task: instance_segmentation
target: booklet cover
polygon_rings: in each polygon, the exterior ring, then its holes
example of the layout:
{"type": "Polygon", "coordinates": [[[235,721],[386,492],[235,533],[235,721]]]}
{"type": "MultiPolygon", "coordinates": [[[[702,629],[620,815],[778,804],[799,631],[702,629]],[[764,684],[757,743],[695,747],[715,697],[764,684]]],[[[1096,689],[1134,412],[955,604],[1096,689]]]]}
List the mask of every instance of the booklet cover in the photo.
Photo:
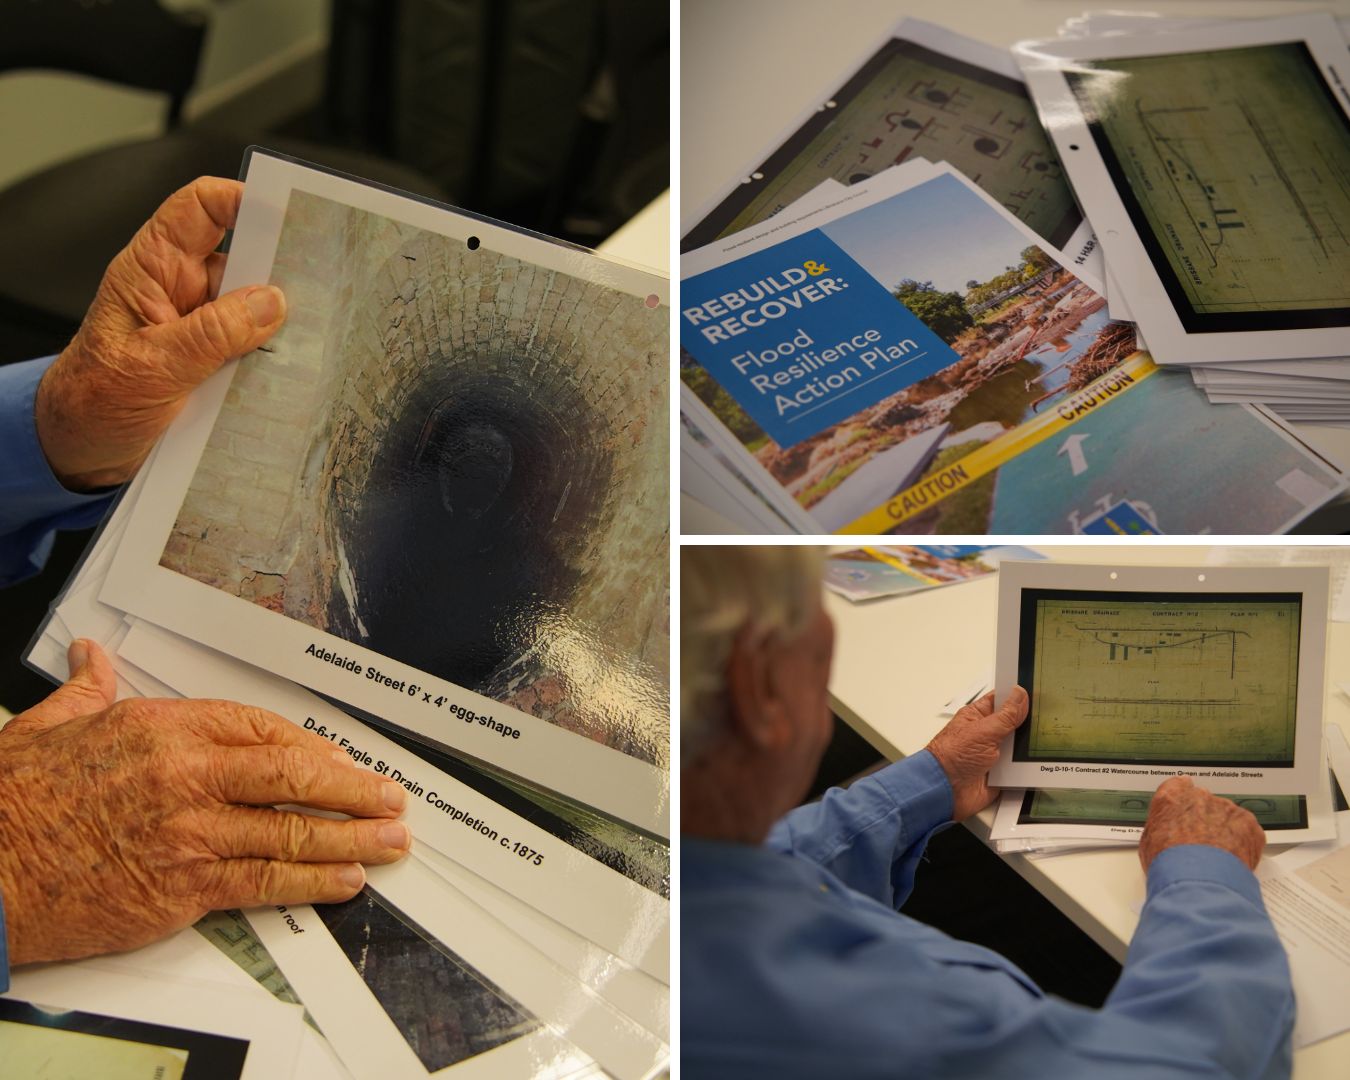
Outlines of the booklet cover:
{"type": "Polygon", "coordinates": [[[1081,531],[1113,507],[1128,531],[1136,516],[1157,532],[1271,532],[1287,528],[1340,490],[1344,480],[1270,418],[1238,407],[1214,408],[1191,383],[1158,378],[1148,355],[1137,352],[1131,326],[1110,321],[1099,288],[954,169],[925,163],[892,168],[800,213],[791,211],[684,256],[681,304],[682,406],[800,532],[1048,533],[1081,531]]]}
{"type": "Polygon", "coordinates": [[[824,583],[827,588],[851,600],[856,601],[925,590],[979,578],[995,572],[1002,559],[1036,560],[1044,557],[1031,549],[1017,546],[924,545],[908,546],[867,547],[833,554],[826,559],[824,583]]]}

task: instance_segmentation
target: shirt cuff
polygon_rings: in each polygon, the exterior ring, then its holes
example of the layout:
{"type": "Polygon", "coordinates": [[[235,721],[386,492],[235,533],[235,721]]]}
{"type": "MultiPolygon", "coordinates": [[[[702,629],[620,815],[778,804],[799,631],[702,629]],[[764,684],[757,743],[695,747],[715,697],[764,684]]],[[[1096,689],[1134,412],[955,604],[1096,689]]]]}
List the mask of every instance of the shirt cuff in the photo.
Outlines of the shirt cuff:
{"type": "Polygon", "coordinates": [[[1153,859],[1147,878],[1147,897],[1151,898],[1173,883],[1184,881],[1208,881],[1223,885],[1238,893],[1264,911],[1259,882],[1254,874],[1241,859],[1229,852],[1214,846],[1198,844],[1186,844],[1167,848],[1153,859]]]}
{"type": "Polygon", "coordinates": [[[53,517],[88,505],[107,501],[109,490],[90,494],[73,492],[65,488],[53,473],[42,449],[36,426],[35,401],[38,384],[56,357],[0,366],[0,459],[7,463],[0,473],[0,535],[24,525],[53,517]]]}
{"type": "Polygon", "coordinates": [[[903,811],[902,825],[906,839],[911,843],[953,820],[954,806],[954,793],[946,774],[932,752],[924,749],[878,771],[875,777],[898,807],[903,811]]]}

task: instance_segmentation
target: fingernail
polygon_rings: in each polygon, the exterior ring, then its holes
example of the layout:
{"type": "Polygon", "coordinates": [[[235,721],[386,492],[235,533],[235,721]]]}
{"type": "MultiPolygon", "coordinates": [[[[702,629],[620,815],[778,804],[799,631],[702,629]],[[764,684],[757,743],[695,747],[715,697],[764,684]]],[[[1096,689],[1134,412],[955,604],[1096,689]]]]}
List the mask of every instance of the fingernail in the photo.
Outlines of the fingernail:
{"type": "Polygon", "coordinates": [[[336,750],[331,752],[334,760],[344,764],[354,764],[353,760],[349,754],[344,751],[336,750]]]}
{"type": "Polygon", "coordinates": [[[386,847],[397,850],[404,850],[409,846],[411,837],[409,828],[401,822],[392,822],[384,825],[379,829],[378,836],[379,842],[386,847]]]}
{"type": "Polygon", "coordinates": [[[84,667],[88,663],[89,651],[87,642],[83,639],[76,639],[70,645],[68,651],[68,662],[69,670],[72,675],[84,667]]]}
{"type": "Polygon", "coordinates": [[[280,290],[272,286],[263,286],[250,291],[245,298],[245,302],[251,314],[255,326],[265,326],[277,321],[283,309],[284,299],[280,290]]]}
{"type": "Polygon", "coordinates": [[[402,786],[391,782],[384,785],[384,805],[391,810],[401,811],[406,806],[407,792],[402,786]]]}
{"type": "Polygon", "coordinates": [[[339,873],[339,877],[343,884],[354,889],[359,889],[364,886],[366,879],[364,868],[358,863],[344,867],[339,873]]]}

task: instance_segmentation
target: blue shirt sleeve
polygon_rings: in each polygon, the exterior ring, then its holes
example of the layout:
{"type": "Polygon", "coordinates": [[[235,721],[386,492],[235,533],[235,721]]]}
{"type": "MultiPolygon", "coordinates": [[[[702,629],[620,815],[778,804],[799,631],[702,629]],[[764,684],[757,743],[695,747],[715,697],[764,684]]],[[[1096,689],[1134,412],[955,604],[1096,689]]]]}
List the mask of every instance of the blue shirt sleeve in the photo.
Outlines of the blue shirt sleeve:
{"type": "Polygon", "coordinates": [[[924,750],[885,767],[845,789],[833,788],[819,801],[793,810],[774,826],[765,842],[771,849],[805,858],[823,867],[853,889],[894,909],[902,905],[912,890],[918,862],[931,835],[952,822],[953,792],[944,771],[930,751],[924,750]]]}
{"type": "Polygon", "coordinates": [[[35,400],[38,384],[55,357],[0,366],[0,588],[14,583],[39,571],[49,556],[56,530],[85,528],[98,523],[110,504],[113,493],[80,494],[65,489],[53,473],[42,450],[36,430],[35,400]]]}

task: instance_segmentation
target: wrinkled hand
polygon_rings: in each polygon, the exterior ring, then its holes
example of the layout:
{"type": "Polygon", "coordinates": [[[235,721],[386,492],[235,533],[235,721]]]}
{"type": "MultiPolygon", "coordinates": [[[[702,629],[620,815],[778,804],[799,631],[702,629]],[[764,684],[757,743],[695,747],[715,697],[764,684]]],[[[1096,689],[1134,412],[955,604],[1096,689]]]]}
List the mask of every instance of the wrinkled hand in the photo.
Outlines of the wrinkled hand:
{"type": "Polygon", "coordinates": [[[71,648],[72,679],[0,732],[0,876],[11,964],[56,960],[136,948],[187,926],[212,909],[347,900],[364,885],[363,863],[389,863],[403,856],[411,843],[407,827],[397,820],[407,793],[398,785],[354,766],[348,755],[272,713],[229,702],[134,700],[113,704],[115,685],[111,664],[96,644],[71,648]],[[355,815],[353,821],[269,809],[273,803],[293,803],[355,815]]]}
{"type": "Polygon", "coordinates": [[[37,393],[36,416],[40,443],[56,477],[70,490],[85,490],[122,483],[132,476],[192,390],[229,359],[255,349],[278,329],[286,314],[282,292],[271,285],[245,287],[216,299],[225,258],[214,251],[227,229],[233,226],[244,188],[240,182],[211,177],[199,179],[171,196],[112,261],[76,336],[44,376],[37,393]]]}
{"type": "Polygon", "coordinates": [[[1027,718],[1028,696],[1022,688],[1015,686],[1001,708],[995,711],[993,692],[959,710],[948,724],[932,739],[927,748],[937,759],[952,786],[954,804],[953,819],[959,822],[987,806],[997,795],[998,789],[988,786],[988,772],[999,757],[1000,744],[1027,718]]]}
{"type": "Polygon", "coordinates": [[[1140,860],[1146,874],[1158,854],[1172,846],[1187,844],[1205,844],[1231,852],[1255,871],[1265,845],[1265,835],[1253,814],[1229,800],[1218,797],[1195,785],[1189,776],[1172,777],[1159,786],[1151,802],[1139,849],[1140,860]]]}

